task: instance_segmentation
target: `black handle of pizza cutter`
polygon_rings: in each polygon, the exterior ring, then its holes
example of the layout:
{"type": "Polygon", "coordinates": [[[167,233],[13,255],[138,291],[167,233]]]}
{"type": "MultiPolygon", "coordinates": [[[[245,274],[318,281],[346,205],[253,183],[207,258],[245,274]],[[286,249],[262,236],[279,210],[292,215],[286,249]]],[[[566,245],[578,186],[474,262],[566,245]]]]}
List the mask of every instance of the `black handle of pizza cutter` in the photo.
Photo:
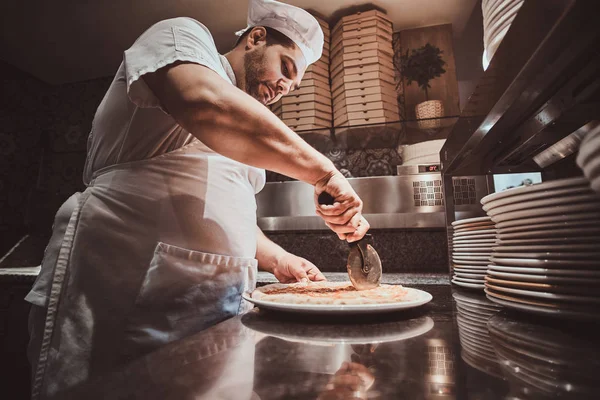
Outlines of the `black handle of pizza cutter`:
{"type": "MultiPolygon", "coordinates": [[[[367,253],[367,244],[373,244],[372,235],[366,233],[365,236],[357,241],[353,242],[348,242],[349,248],[358,247],[361,256],[362,262],[362,271],[366,274],[370,273],[371,267],[367,253]]],[[[335,200],[333,196],[326,192],[322,192],[318,197],[318,203],[324,205],[333,205],[335,200]]]]}

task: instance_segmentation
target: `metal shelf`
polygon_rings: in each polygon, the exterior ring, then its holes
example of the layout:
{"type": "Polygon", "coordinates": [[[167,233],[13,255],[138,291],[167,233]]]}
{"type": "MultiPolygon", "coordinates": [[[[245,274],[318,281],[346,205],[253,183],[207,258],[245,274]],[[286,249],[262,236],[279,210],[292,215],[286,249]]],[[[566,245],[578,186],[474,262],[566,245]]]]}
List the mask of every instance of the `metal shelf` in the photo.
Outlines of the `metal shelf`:
{"type": "Polygon", "coordinates": [[[540,171],[540,167],[533,161],[533,157],[591,121],[600,118],[600,29],[594,9],[597,2],[589,0],[532,0],[524,3],[465,108],[449,135],[441,153],[442,174],[451,176],[540,171]]]}

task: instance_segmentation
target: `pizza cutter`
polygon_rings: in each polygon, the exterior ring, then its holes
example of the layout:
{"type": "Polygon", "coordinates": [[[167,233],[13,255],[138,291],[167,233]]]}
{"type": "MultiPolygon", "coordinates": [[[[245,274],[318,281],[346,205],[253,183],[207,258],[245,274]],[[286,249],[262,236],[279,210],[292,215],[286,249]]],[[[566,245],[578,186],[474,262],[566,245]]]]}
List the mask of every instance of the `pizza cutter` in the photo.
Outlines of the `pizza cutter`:
{"type": "MultiPolygon", "coordinates": [[[[373,240],[372,235],[366,234],[362,239],[348,244],[350,248],[347,263],[347,271],[351,282],[357,290],[362,290],[371,289],[379,286],[382,273],[382,268],[379,256],[373,246],[373,240]]],[[[334,198],[326,192],[322,192],[318,197],[318,204],[331,205],[334,203],[334,198]]]]}

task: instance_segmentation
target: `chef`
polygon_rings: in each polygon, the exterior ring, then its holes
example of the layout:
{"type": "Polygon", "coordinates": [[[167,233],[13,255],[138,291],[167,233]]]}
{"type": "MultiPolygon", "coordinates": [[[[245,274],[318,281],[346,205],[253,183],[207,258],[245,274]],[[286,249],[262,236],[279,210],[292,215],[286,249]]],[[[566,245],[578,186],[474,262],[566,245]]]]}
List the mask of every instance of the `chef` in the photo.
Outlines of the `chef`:
{"type": "Polygon", "coordinates": [[[209,30],[199,22],[186,17],[160,21],[146,30],[124,54],[123,60],[93,119],[84,174],[86,190],[71,197],[57,213],[52,236],[42,263],[42,271],[27,299],[32,303],[30,355],[33,369],[33,398],[49,396],[114,368],[157,347],[192,334],[248,309],[240,294],[255,287],[257,268],[273,273],[282,282],[325,279],[316,266],[288,252],[266,238],[257,226],[255,195],[265,185],[265,168],[314,185],[316,198],[323,190],[335,197],[334,205],[316,205],[316,212],[340,238],[351,242],[362,238],[370,226],[361,214],[362,203],[350,185],[328,159],[306,143],[265,107],[298,88],[307,67],[322,56],[323,33],[316,19],[302,9],[272,0],[250,0],[247,29],[238,33],[238,44],[224,56],[218,53],[209,30]]]}

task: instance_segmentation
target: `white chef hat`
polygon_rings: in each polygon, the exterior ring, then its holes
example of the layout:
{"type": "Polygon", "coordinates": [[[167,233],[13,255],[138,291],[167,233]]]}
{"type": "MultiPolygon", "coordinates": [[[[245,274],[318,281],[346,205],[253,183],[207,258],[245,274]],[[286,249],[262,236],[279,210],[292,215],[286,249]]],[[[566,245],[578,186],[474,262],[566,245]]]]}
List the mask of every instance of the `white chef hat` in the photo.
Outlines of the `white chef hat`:
{"type": "Polygon", "coordinates": [[[308,12],[298,7],[272,0],[249,0],[247,23],[248,26],[243,30],[236,32],[236,36],[241,36],[246,30],[255,26],[263,26],[275,29],[289,38],[299,47],[307,62],[307,66],[315,62],[321,57],[324,41],[324,34],[317,20],[308,12]]]}

